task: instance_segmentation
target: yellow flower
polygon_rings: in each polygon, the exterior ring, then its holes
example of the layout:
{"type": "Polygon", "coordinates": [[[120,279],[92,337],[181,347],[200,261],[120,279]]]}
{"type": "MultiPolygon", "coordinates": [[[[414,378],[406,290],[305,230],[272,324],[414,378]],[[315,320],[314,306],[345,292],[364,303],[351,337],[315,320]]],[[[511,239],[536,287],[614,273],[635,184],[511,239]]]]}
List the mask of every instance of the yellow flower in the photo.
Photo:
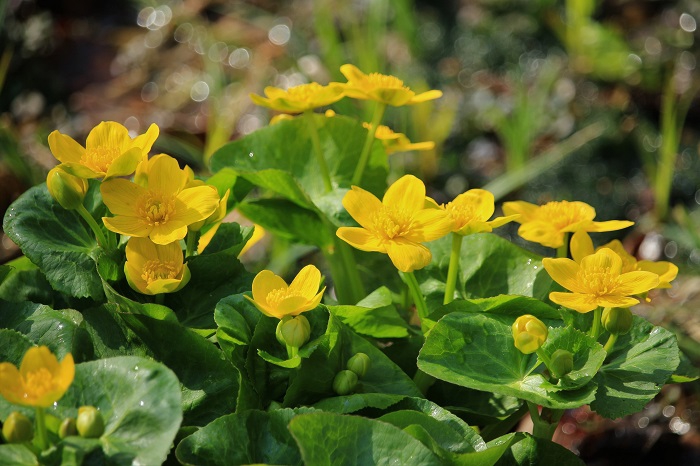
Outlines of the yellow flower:
{"type": "Polygon", "coordinates": [[[303,312],[316,308],[322,299],[325,287],[318,292],[321,281],[320,271],[314,265],[306,265],[289,285],[280,277],[268,270],[264,270],[257,274],[252,283],[252,298],[244,296],[250,301],[265,315],[281,319],[286,316],[296,316],[303,312]]]}
{"type": "Polygon", "coordinates": [[[483,232],[490,232],[495,228],[499,227],[519,217],[518,214],[496,218],[490,221],[488,220],[493,214],[495,210],[495,200],[493,194],[488,191],[480,189],[471,189],[457,196],[453,201],[446,204],[438,205],[432,198],[426,197],[426,206],[437,208],[444,210],[454,222],[452,231],[457,234],[464,235],[483,232]]]}
{"type": "Polygon", "coordinates": [[[292,87],[286,90],[269,86],[264,89],[265,97],[254,94],[249,95],[251,99],[255,104],[286,113],[301,113],[305,111],[332,104],[343,98],[343,85],[339,83],[331,83],[327,86],[323,86],[314,82],[315,83],[304,84],[292,87]]]}
{"type": "Polygon", "coordinates": [[[131,238],[128,242],[126,248],[126,260],[124,269],[127,280],[132,289],[142,294],[151,295],[176,292],[183,288],[190,280],[190,274],[187,264],[184,264],[183,253],[178,241],[163,245],[155,244],[147,238],[131,238]]]}
{"type": "Polygon", "coordinates": [[[0,394],[11,403],[25,406],[46,408],[51,406],[63,396],[73,381],[75,373],[75,367],[73,357],[69,352],[59,364],[55,355],[45,346],[29,347],[22,360],[19,370],[11,363],[0,363],[0,394]]]}
{"type": "Polygon", "coordinates": [[[587,204],[579,201],[553,201],[541,206],[522,201],[504,203],[503,210],[506,215],[520,214],[520,218],[514,220],[521,224],[518,234],[526,240],[538,243],[551,248],[558,248],[564,245],[565,233],[571,233],[579,231],[594,232],[604,232],[622,229],[635,224],[629,221],[614,221],[597,222],[593,221],[596,214],[594,208],[587,204]]]}
{"type": "Polygon", "coordinates": [[[340,67],[341,73],[345,76],[348,81],[345,85],[345,95],[352,98],[364,100],[374,100],[389,105],[396,106],[409,105],[436,99],[442,97],[442,92],[438,90],[431,90],[417,95],[409,88],[404,85],[403,81],[393,76],[376,73],[365,74],[352,64],[346,64],[340,67]]]}
{"type": "Polygon", "coordinates": [[[132,139],[123,125],[115,122],[108,121],[101,123],[90,131],[84,147],[68,136],[54,130],[48,137],[49,147],[54,156],[62,163],[61,168],[73,175],[83,178],[101,178],[108,179],[116,177],[131,175],[139,163],[146,158],[159,133],[159,127],[152,123],[147,132],[132,139]]]}
{"type": "MultiPolygon", "coordinates": [[[[627,252],[622,244],[619,240],[614,240],[601,247],[611,249],[619,256],[622,261],[622,273],[637,271],[645,271],[654,273],[659,276],[659,284],[655,288],[671,288],[670,282],[675,279],[678,273],[678,268],[675,264],[665,261],[657,261],[657,262],[645,260],[639,261],[627,252]]],[[[592,254],[601,248],[594,250],[593,244],[589,235],[585,232],[581,231],[574,234],[571,240],[571,253],[572,257],[576,262],[580,262],[585,257],[592,254]]]]}
{"type": "Polygon", "coordinates": [[[186,187],[188,180],[187,172],[180,169],[177,160],[162,153],[147,163],[147,170],[138,175],[136,183],[123,179],[115,179],[104,182],[100,187],[104,203],[115,217],[103,217],[104,224],[111,231],[124,235],[135,237],[148,237],[156,244],[166,244],[182,239],[186,236],[189,225],[205,219],[213,213],[219,204],[219,197],[217,191],[209,186],[186,187]]]}
{"type": "Polygon", "coordinates": [[[443,210],[425,208],[425,187],[422,181],[411,175],[405,175],[390,186],[381,201],[370,193],[354,185],[343,199],[343,206],[360,225],[360,227],[342,227],[337,230],[337,236],[355,248],[365,251],[386,253],[399,271],[408,272],[423,268],[430,263],[432,257],[428,248],[420,243],[435,240],[448,234],[452,229],[453,222],[443,210]]]}
{"type": "Polygon", "coordinates": [[[596,252],[581,259],[580,264],[573,260],[563,258],[557,259],[547,258],[543,259],[543,265],[553,280],[571,292],[552,292],[548,297],[554,302],[582,313],[590,312],[598,307],[631,307],[640,301],[632,296],[644,293],[657,286],[659,282],[658,275],[650,272],[640,271],[622,272],[622,260],[615,252],[608,248],[602,248],[596,252]]]}
{"type": "MultiPolygon", "coordinates": [[[[385,125],[379,125],[375,133],[375,138],[381,140],[387,155],[399,152],[430,150],[434,149],[435,143],[431,141],[415,143],[412,143],[405,134],[395,132],[385,125]]],[[[372,128],[370,123],[363,123],[363,127],[371,131],[372,128]]]]}
{"type": "Polygon", "coordinates": [[[514,340],[514,346],[524,354],[530,354],[535,352],[543,345],[547,338],[548,334],[548,328],[541,320],[531,315],[521,315],[512,325],[512,332],[514,340]]]}

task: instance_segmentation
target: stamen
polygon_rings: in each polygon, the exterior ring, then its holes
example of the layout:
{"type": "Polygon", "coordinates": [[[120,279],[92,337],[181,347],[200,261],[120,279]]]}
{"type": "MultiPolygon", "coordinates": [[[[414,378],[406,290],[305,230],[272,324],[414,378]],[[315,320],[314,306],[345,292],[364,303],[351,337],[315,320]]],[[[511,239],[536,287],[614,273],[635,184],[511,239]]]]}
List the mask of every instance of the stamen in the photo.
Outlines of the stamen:
{"type": "Polygon", "coordinates": [[[143,200],[139,209],[139,216],[148,222],[149,225],[154,226],[158,226],[167,223],[171,216],[175,213],[174,200],[172,196],[168,195],[161,195],[153,193],[149,193],[149,195],[143,200]]]}
{"type": "Polygon", "coordinates": [[[145,263],[141,277],[148,284],[161,279],[172,279],[176,278],[181,268],[181,264],[171,261],[150,260],[145,263]]]}
{"type": "Polygon", "coordinates": [[[287,89],[287,93],[292,100],[305,102],[314,99],[323,87],[317,83],[309,83],[300,85],[287,89]]]}
{"type": "Polygon", "coordinates": [[[370,87],[375,88],[386,88],[409,89],[405,87],[403,81],[393,76],[380,74],[381,73],[370,73],[367,77],[365,84],[370,87]]]}
{"type": "Polygon", "coordinates": [[[80,163],[86,166],[96,172],[106,173],[109,167],[116,158],[120,155],[120,151],[114,147],[98,147],[87,149],[80,159],[80,163]]]}
{"type": "Polygon", "coordinates": [[[373,213],[372,219],[373,229],[376,235],[388,240],[398,237],[405,236],[411,230],[413,223],[412,214],[404,209],[397,209],[392,207],[384,206],[381,209],[373,213]]]}
{"type": "Polygon", "coordinates": [[[296,290],[288,288],[279,288],[269,292],[266,298],[268,305],[274,307],[286,299],[292,297],[302,296],[300,292],[296,290]]]}
{"type": "Polygon", "coordinates": [[[545,204],[539,211],[539,219],[553,224],[557,229],[561,229],[576,223],[587,220],[592,220],[590,213],[584,206],[566,201],[553,201],[545,204]]]}
{"type": "Polygon", "coordinates": [[[611,273],[608,268],[598,266],[594,267],[581,268],[579,271],[578,278],[579,282],[584,284],[588,289],[590,293],[596,296],[605,296],[611,294],[614,290],[618,288],[620,284],[619,275],[611,273]]]}
{"type": "Polygon", "coordinates": [[[475,220],[476,220],[475,210],[474,205],[466,203],[458,204],[454,202],[449,202],[445,207],[446,210],[453,219],[458,227],[462,227],[475,220]]]}
{"type": "Polygon", "coordinates": [[[26,393],[24,394],[25,398],[38,398],[51,391],[54,385],[53,377],[47,368],[42,367],[37,370],[30,372],[26,375],[25,384],[25,389],[26,393]]]}

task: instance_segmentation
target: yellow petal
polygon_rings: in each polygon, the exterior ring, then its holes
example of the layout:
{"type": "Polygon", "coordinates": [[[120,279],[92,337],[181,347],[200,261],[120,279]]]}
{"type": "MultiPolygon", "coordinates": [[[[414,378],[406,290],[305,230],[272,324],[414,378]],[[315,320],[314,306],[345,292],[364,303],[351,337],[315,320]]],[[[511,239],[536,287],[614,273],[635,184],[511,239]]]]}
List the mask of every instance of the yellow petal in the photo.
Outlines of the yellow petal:
{"type": "Polygon", "coordinates": [[[615,290],[615,294],[618,294],[626,296],[642,294],[656,287],[659,283],[659,276],[655,273],[643,271],[636,271],[621,274],[619,278],[620,284],[615,290]]]}
{"type": "Polygon", "coordinates": [[[351,190],[347,192],[343,198],[342,203],[345,208],[357,223],[366,228],[371,229],[373,225],[373,214],[383,208],[382,203],[374,195],[363,189],[356,186],[352,186],[351,190]]]}
{"type": "Polygon", "coordinates": [[[306,265],[297,275],[289,286],[289,290],[304,297],[306,300],[312,300],[317,293],[321,280],[321,272],[313,265],[306,265]]]}
{"type": "Polygon", "coordinates": [[[510,202],[505,202],[502,207],[505,215],[509,215],[520,214],[521,217],[515,221],[519,223],[524,223],[529,221],[534,218],[539,207],[539,206],[528,202],[522,201],[514,201],[510,202]]]}
{"type": "Polygon", "coordinates": [[[149,127],[146,133],[140,135],[133,139],[132,146],[141,148],[143,157],[146,157],[159,135],[159,127],[153,122],[149,127]]]}
{"type": "Polygon", "coordinates": [[[443,93],[439,90],[429,90],[431,91],[424,92],[420,94],[415,95],[414,97],[410,99],[409,104],[414,104],[423,102],[436,99],[442,97],[443,93]]]}
{"type": "Polygon", "coordinates": [[[545,269],[553,280],[568,290],[580,293],[586,293],[586,288],[579,282],[578,275],[580,268],[579,264],[572,260],[564,258],[552,259],[554,258],[544,258],[542,262],[545,269]]]}
{"type": "Polygon", "coordinates": [[[517,219],[521,216],[518,214],[513,214],[515,215],[511,215],[502,217],[498,217],[490,221],[486,222],[491,228],[496,228],[508,223],[512,221],[517,221],[517,219]]]}
{"type": "Polygon", "coordinates": [[[62,392],[61,395],[66,392],[72,383],[75,375],[75,366],[72,354],[68,353],[64,357],[60,363],[60,367],[58,372],[54,374],[54,380],[58,388],[62,392]]]}
{"type": "Polygon", "coordinates": [[[564,244],[564,234],[554,228],[554,227],[550,222],[540,221],[529,221],[525,224],[522,219],[517,219],[514,221],[522,223],[518,230],[518,234],[524,239],[541,244],[546,247],[557,248],[564,244]]]}
{"type": "Polygon", "coordinates": [[[135,237],[148,237],[152,229],[152,227],[142,220],[136,217],[118,216],[116,217],[103,217],[103,222],[106,228],[111,231],[123,235],[135,237]]]}
{"type": "Polygon", "coordinates": [[[612,221],[596,222],[592,222],[586,226],[586,230],[590,232],[603,232],[614,231],[626,228],[634,225],[634,222],[628,221],[624,221],[610,220],[612,221]]]}
{"type": "Polygon", "coordinates": [[[676,278],[679,270],[677,266],[671,262],[663,261],[656,262],[644,260],[637,262],[640,270],[654,273],[659,276],[659,284],[656,288],[671,288],[670,282],[676,278]]]}
{"type": "Polygon", "coordinates": [[[493,215],[495,208],[495,199],[492,193],[486,190],[480,189],[471,189],[457,196],[452,202],[454,204],[458,206],[471,207],[473,210],[473,217],[475,220],[486,221],[493,215]]]}
{"type": "Polygon", "coordinates": [[[49,147],[55,158],[61,162],[79,162],[81,158],[85,153],[85,148],[75,141],[74,139],[55,130],[49,135],[48,139],[49,147]]]}
{"type": "Polygon", "coordinates": [[[100,178],[104,176],[104,174],[95,171],[80,163],[76,162],[65,162],[60,165],[63,170],[72,175],[85,179],[100,178]]]}
{"type": "Polygon", "coordinates": [[[593,296],[589,295],[574,293],[552,292],[549,295],[550,300],[555,303],[576,311],[582,313],[586,313],[596,309],[598,305],[593,296]]]}
{"type": "Polygon", "coordinates": [[[276,312],[275,311],[268,307],[266,303],[261,303],[257,302],[250,297],[246,295],[244,295],[244,299],[245,298],[253,304],[260,312],[269,317],[278,317],[272,313],[276,312]]]}
{"type": "Polygon", "coordinates": [[[130,287],[136,291],[143,294],[150,294],[147,288],[148,284],[142,277],[142,271],[143,263],[139,267],[132,261],[127,258],[124,267],[125,276],[130,287]]]}
{"type": "Polygon", "coordinates": [[[626,308],[630,307],[639,303],[638,299],[632,297],[613,295],[609,295],[607,296],[601,296],[597,298],[597,302],[598,306],[605,307],[613,307],[626,308]]]}
{"type": "Polygon", "coordinates": [[[177,193],[184,188],[188,180],[186,172],[180,169],[177,160],[169,156],[156,156],[150,164],[148,175],[148,190],[161,193],[177,193]]]}
{"type": "Polygon", "coordinates": [[[404,175],[389,187],[384,196],[382,202],[384,206],[390,207],[400,211],[411,212],[415,212],[422,209],[425,201],[426,193],[425,186],[421,180],[412,175],[404,175]]]}
{"type": "Polygon", "coordinates": [[[183,190],[177,195],[175,203],[175,213],[171,219],[181,221],[188,225],[205,219],[215,212],[219,204],[220,199],[217,191],[210,186],[206,185],[197,187],[189,188],[183,190]]]}
{"type": "Polygon", "coordinates": [[[587,232],[581,230],[574,233],[571,238],[570,244],[571,254],[574,261],[579,262],[585,257],[594,253],[594,247],[591,239],[587,232]]]}
{"type": "Polygon", "coordinates": [[[412,242],[400,238],[388,241],[386,244],[387,253],[397,269],[404,272],[411,272],[415,270],[422,269],[430,263],[432,256],[428,248],[421,244],[412,242]]]}
{"type": "Polygon", "coordinates": [[[342,73],[348,81],[360,81],[368,77],[355,66],[351,64],[345,64],[340,67],[341,74],[342,73]]]}
{"type": "Polygon", "coordinates": [[[406,88],[379,88],[368,92],[368,94],[373,100],[385,103],[392,106],[402,106],[409,103],[415,95],[415,93],[406,88]]]}
{"type": "Polygon", "coordinates": [[[279,289],[287,289],[288,287],[284,280],[269,270],[263,270],[257,274],[252,283],[252,288],[253,300],[257,303],[267,306],[267,297],[271,291],[279,289]]]}
{"type": "Polygon", "coordinates": [[[59,371],[59,364],[55,355],[46,346],[30,347],[23,357],[20,367],[20,373],[25,380],[26,380],[28,374],[42,369],[46,369],[53,375],[59,371]]]}
{"type": "Polygon", "coordinates": [[[273,311],[274,315],[280,318],[288,315],[295,316],[305,311],[310,310],[309,306],[310,304],[309,300],[301,296],[290,296],[285,298],[280,302],[278,304],[273,311]]]}
{"type": "Polygon", "coordinates": [[[116,158],[114,160],[110,165],[105,176],[105,180],[116,177],[127,176],[133,174],[142,159],[142,153],[140,147],[136,147],[128,150],[116,158]]]}
{"type": "Polygon", "coordinates": [[[139,210],[140,200],[148,194],[147,190],[136,184],[124,179],[114,179],[101,183],[100,188],[104,203],[113,215],[122,216],[137,216],[139,210]]]}
{"type": "Polygon", "coordinates": [[[600,248],[597,252],[582,259],[580,265],[583,270],[607,270],[607,273],[616,276],[621,274],[622,261],[618,255],[613,251],[607,248],[600,248]]]}
{"type": "Polygon", "coordinates": [[[182,280],[172,278],[174,279],[158,279],[153,281],[146,286],[147,294],[153,295],[167,293],[171,293],[176,291],[180,287],[182,280]]]}
{"type": "Polygon", "coordinates": [[[130,146],[132,141],[126,128],[122,125],[116,122],[110,121],[103,121],[90,131],[86,140],[86,149],[91,149],[101,147],[117,148],[121,151],[126,149],[130,146]]]}
{"type": "Polygon", "coordinates": [[[432,241],[443,237],[453,230],[454,222],[447,212],[441,209],[422,209],[414,214],[411,229],[405,236],[407,240],[415,242],[423,242],[432,241]]]}
{"type": "Polygon", "coordinates": [[[172,220],[166,223],[167,224],[153,226],[148,236],[154,243],[161,245],[165,245],[172,242],[184,239],[187,234],[187,225],[182,222],[172,220]]]}
{"type": "Polygon", "coordinates": [[[336,231],[336,235],[341,239],[357,249],[369,252],[380,252],[385,253],[386,249],[383,242],[364,228],[352,227],[341,227],[336,231]]]}
{"type": "Polygon", "coordinates": [[[24,393],[24,389],[20,373],[16,366],[8,362],[0,363],[0,394],[7,400],[12,403],[19,404],[23,404],[22,400],[24,393]]]}

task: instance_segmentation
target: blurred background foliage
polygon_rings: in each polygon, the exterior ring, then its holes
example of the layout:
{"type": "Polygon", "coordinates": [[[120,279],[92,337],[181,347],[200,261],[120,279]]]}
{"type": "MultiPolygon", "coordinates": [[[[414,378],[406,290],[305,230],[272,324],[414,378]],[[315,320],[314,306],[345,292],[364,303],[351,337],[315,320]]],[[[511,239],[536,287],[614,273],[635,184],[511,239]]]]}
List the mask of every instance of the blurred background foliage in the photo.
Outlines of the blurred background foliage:
{"type": "MultiPolygon", "coordinates": [[[[162,130],[154,150],[171,154],[206,177],[208,157],[224,143],[267,125],[273,114],[251,103],[249,93],[262,93],[264,86],[288,87],[308,82],[344,81],[338,67],[351,62],[366,72],[376,71],[397,76],[414,90],[442,89],[444,98],[398,111],[388,110],[385,122],[414,141],[436,141],[434,151],[391,155],[392,178],[411,171],[425,180],[431,196],[443,203],[469,188],[490,188],[499,201],[521,199],[536,203],[564,199],[585,201],[597,208],[597,219],[629,219],[636,222],[635,230],[623,232],[626,247],[642,259],[674,261],[682,271],[674,288],[658,297],[656,316],[646,316],[678,330],[688,353],[700,360],[700,320],[696,311],[700,302],[700,117],[698,72],[700,3],[696,0],[256,0],[237,1],[215,0],[0,0],[0,214],[25,189],[44,180],[47,171],[56,163],[47,148],[47,134],[55,128],[80,140],[101,120],[119,121],[135,134],[156,122],[162,130]]],[[[346,99],[333,106],[336,112],[369,120],[362,107],[346,99]]],[[[3,235],[0,263],[18,255],[18,251],[3,235]]],[[[515,225],[501,233],[518,243],[515,225]]]]}

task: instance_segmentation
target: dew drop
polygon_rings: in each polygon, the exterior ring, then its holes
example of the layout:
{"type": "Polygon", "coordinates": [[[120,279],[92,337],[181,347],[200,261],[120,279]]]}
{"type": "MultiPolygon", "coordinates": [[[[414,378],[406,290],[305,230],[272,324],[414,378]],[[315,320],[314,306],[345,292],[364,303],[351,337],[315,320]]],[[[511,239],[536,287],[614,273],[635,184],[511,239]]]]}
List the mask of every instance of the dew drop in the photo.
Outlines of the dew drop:
{"type": "Polygon", "coordinates": [[[136,371],[140,370],[139,369],[139,366],[137,365],[135,366],[134,366],[133,370],[136,371]]]}
{"type": "Polygon", "coordinates": [[[254,153],[252,152],[250,152],[249,155],[250,158],[253,158],[254,157],[254,153]]]}
{"type": "Polygon", "coordinates": [[[145,403],[144,402],[142,399],[140,402],[139,400],[139,406],[142,407],[143,407],[145,403]]]}

